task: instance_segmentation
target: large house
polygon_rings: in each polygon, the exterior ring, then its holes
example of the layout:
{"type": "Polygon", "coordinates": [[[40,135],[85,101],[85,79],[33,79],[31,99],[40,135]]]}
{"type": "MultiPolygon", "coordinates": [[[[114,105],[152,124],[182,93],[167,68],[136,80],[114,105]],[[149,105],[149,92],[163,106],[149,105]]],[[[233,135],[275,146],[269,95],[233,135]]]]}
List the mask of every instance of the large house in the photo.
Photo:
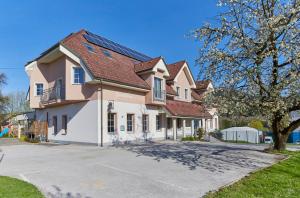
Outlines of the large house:
{"type": "Polygon", "coordinates": [[[62,141],[98,144],[152,139],[177,139],[183,136],[192,135],[200,126],[208,132],[218,129],[218,117],[214,108],[206,109],[201,102],[206,93],[213,89],[211,81],[195,82],[186,61],[181,61],[167,65],[163,57],[152,58],[143,54],[85,30],[71,34],[50,48],[25,66],[30,82],[29,99],[31,108],[35,109],[35,120],[48,122],[48,140],[53,141],[62,141]]]}

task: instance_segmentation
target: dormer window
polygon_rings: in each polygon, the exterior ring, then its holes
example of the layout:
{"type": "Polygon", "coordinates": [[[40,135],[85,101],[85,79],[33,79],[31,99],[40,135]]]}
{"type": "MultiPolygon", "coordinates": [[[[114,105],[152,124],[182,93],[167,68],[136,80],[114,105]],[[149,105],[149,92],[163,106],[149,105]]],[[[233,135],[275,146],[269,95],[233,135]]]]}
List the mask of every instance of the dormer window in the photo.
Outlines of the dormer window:
{"type": "Polygon", "coordinates": [[[154,98],[159,100],[163,100],[163,96],[162,85],[162,79],[155,77],[154,80],[154,98]]]}
{"type": "Polygon", "coordinates": [[[180,96],[180,87],[176,87],[176,95],[179,96],[180,96]]]}
{"type": "Polygon", "coordinates": [[[95,53],[93,46],[90,45],[86,43],[83,43],[83,44],[89,52],[94,53],[95,53]]]}

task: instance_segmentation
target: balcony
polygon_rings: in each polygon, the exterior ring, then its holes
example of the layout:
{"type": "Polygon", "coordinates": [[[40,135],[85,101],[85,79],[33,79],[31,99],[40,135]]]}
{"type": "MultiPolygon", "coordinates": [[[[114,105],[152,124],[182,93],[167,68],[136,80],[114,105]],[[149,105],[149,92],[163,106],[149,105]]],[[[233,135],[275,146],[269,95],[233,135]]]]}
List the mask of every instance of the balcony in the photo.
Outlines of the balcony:
{"type": "Polygon", "coordinates": [[[153,101],[161,102],[165,102],[166,100],[166,92],[165,90],[153,89],[153,101]]]}
{"type": "Polygon", "coordinates": [[[44,105],[52,103],[61,102],[63,100],[65,100],[65,89],[64,87],[60,87],[57,86],[47,89],[44,90],[40,98],[40,102],[43,106],[44,105]]]}

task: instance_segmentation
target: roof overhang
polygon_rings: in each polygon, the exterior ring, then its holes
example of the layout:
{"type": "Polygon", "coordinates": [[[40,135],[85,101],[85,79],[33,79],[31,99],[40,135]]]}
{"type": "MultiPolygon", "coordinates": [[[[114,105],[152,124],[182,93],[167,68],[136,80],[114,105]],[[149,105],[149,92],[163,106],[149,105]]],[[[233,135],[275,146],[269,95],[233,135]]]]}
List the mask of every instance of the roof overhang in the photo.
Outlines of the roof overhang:
{"type": "Polygon", "coordinates": [[[77,63],[84,69],[85,73],[85,78],[87,82],[92,81],[93,79],[93,77],[89,70],[87,68],[85,64],[78,56],[73,53],[68,49],[64,46],[60,44],[57,44],[48,50],[39,57],[33,61],[29,63],[25,66],[25,70],[28,76],[29,76],[30,71],[39,64],[46,64],[50,63],[64,55],[68,57],[77,63]]]}
{"type": "Polygon", "coordinates": [[[93,84],[99,84],[103,83],[101,84],[106,85],[117,87],[131,90],[135,91],[144,92],[149,92],[150,90],[137,87],[129,85],[122,84],[103,79],[95,79],[91,81],[88,83],[93,84]]]}

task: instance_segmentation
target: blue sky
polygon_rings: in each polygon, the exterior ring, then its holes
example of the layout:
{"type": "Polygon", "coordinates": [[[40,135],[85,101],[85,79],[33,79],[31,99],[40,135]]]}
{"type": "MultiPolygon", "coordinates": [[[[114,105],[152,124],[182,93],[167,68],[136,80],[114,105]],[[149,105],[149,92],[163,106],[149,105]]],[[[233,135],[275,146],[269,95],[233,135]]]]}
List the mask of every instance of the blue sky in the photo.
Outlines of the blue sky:
{"type": "Polygon", "coordinates": [[[42,52],[70,33],[75,32],[83,28],[153,57],[162,55],[168,64],[185,59],[188,61],[194,75],[197,76],[199,70],[195,65],[195,61],[200,44],[185,36],[192,30],[213,19],[217,14],[216,0],[186,0],[170,1],[154,0],[150,1],[132,0],[125,1],[93,0],[71,1],[63,0],[39,1],[28,0],[26,1],[1,1],[0,6],[0,72],[6,73],[8,80],[7,84],[2,90],[4,94],[14,91],[20,90],[27,91],[28,87],[28,79],[24,70],[25,63],[36,57],[42,52]]]}

